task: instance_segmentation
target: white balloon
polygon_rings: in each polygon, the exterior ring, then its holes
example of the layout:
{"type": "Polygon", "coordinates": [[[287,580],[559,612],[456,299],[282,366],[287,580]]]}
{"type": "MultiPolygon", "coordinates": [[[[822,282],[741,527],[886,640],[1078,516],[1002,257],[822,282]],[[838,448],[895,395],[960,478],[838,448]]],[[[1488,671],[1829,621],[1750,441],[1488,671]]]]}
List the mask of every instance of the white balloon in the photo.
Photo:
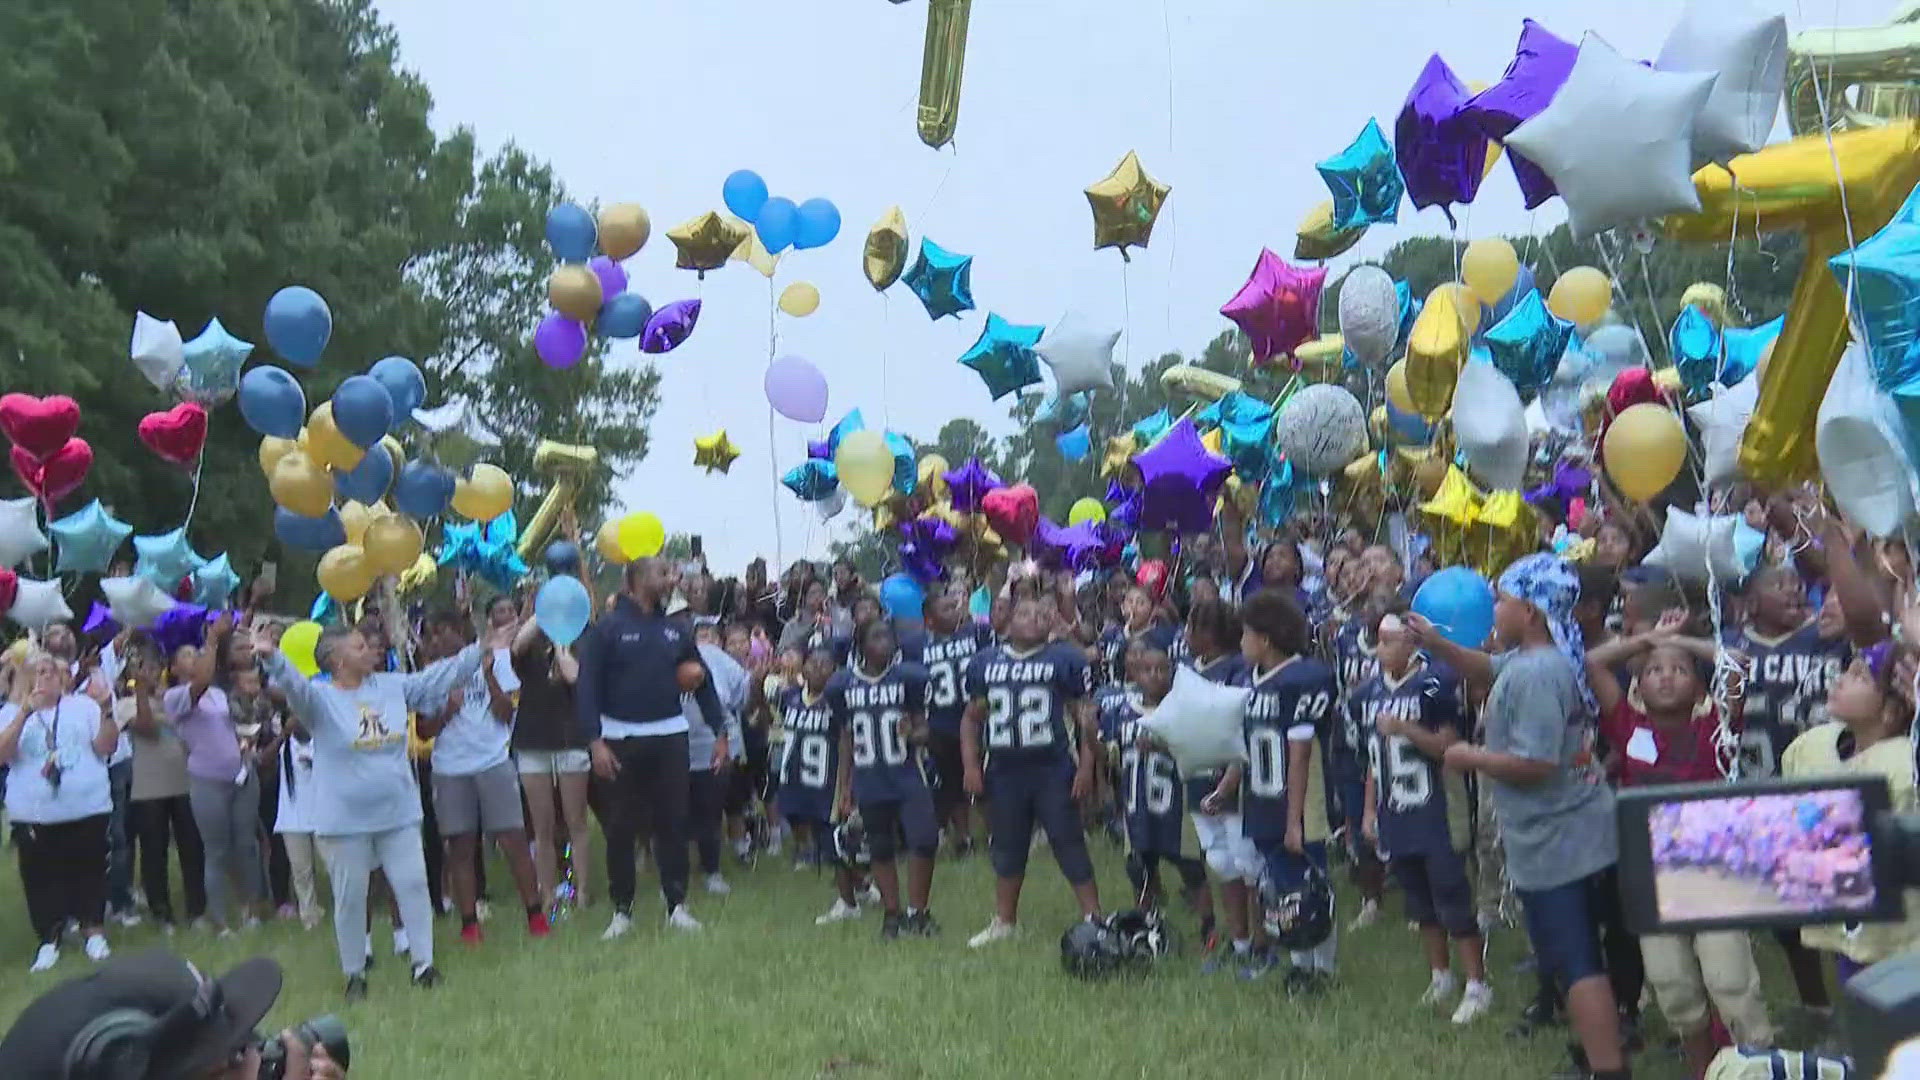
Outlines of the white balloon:
{"type": "Polygon", "coordinates": [[[1462,369],[1455,390],[1451,414],[1458,447],[1465,455],[1469,471],[1492,491],[1520,489],[1528,461],[1528,435],[1524,409],[1513,383],[1490,362],[1471,359],[1462,369]]]}
{"type": "Polygon", "coordinates": [[[70,620],[73,614],[62,594],[58,582],[20,578],[17,582],[17,591],[15,601],[7,613],[14,621],[31,630],[40,631],[53,622],[70,620]]]}
{"type": "Polygon", "coordinates": [[[1112,354],[1120,336],[1120,331],[1095,328],[1075,313],[1069,312],[1044,332],[1034,351],[1053,371],[1057,395],[1062,398],[1082,391],[1112,387],[1112,354]]]}
{"type": "Polygon", "coordinates": [[[1692,142],[1692,159],[1695,166],[1758,150],[1764,146],[1775,121],[1785,85],[1788,41],[1785,16],[1765,13],[1739,0],[1690,0],[1655,61],[1657,71],[1680,73],[1711,73],[1717,76],[1711,92],[1695,120],[1692,142]]]}
{"type": "Polygon", "coordinates": [[[1380,266],[1362,265],[1348,274],[1341,286],[1338,304],[1338,324],[1345,343],[1362,365],[1369,367],[1384,363],[1397,339],[1400,320],[1398,298],[1392,276],[1380,266]]]}
{"type": "Polygon", "coordinates": [[[825,497],[813,503],[822,521],[830,520],[842,512],[846,504],[846,494],[844,489],[837,487],[825,497]]]}
{"type": "Polygon", "coordinates": [[[39,527],[37,515],[38,500],[30,496],[0,501],[0,566],[12,568],[26,559],[48,548],[48,540],[39,527]]]}
{"type": "Polygon", "coordinates": [[[114,619],[125,627],[134,628],[148,627],[173,607],[173,600],[148,578],[141,576],[103,578],[100,583],[101,590],[106,597],[114,619]]]}
{"type": "Polygon", "coordinates": [[[1854,341],[1843,353],[1817,414],[1815,446],[1823,477],[1839,509],[1874,537],[1889,537],[1915,514],[1914,475],[1900,435],[1902,423],[1892,400],[1875,385],[1863,345],[1854,341]]]}
{"type": "Polygon", "coordinates": [[[1141,719],[1138,725],[1164,743],[1182,775],[1193,776],[1245,759],[1244,706],[1250,694],[1249,688],[1230,687],[1212,682],[1182,664],[1176,668],[1172,687],[1158,707],[1141,719]]]}
{"type": "Polygon", "coordinates": [[[1716,77],[1710,73],[1656,72],[1624,57],[1594,33],[1587,34],[1568,77],[1546,108],[1514,129],[1505,143],[1548,173],[1568,207],[1570,229],[1578,238],[1670,213],[1697,211],[1701,206],[1691,179],[1694,120],[1711,91],[1716,77]]]}
{"type": "Polygon", "coordinates": [[[167,392],[173,387],[184,365],[183,338],[174,322],[160,320],[138,311],[132,333],[129,355],[133,363],[155,387],[167,392]]]}
{"type": "Polygon", "coordinates": [[[1745,430],[1757,403],[1759,379],[1748,378],[1731,388],[1716,387],[1714,397],[1687,407],[1687,413],[1701,433],[1706,482],[1709,487],[1718,487],[1738,477],[1738,454],[1745,430]]]}
{"type": "Polygon", "coordinates": [[[1323,383],[1310,385],[1298,391],[1280,408],[1275,421],[1275,441],[1295,469],[1318,475],[1332,473],[1352,461],[1367,448],[1366,418],[1360,403],[1343,387],[1323,383]]]}
{"type": "Polygon", "coordinates": [[[1676,507],[1669,507],[1659,543],[1643,560],[1643,565],[1663,570],[1684,581],[1705,584],[1711,578],[1716,585],[1727,585],[1743,579],[1754,568],[1765,542],[1765,535],[1747,525],[1742,515],[1701,516],[1676,507]]]}

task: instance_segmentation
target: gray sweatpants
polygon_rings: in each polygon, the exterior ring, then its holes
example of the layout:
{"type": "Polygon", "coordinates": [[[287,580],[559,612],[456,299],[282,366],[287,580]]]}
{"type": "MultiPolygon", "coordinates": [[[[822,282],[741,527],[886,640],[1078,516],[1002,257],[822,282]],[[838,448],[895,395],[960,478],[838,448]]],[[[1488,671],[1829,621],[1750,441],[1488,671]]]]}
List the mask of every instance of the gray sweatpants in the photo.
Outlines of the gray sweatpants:
{"type": "Polygon", "coordinates": [[[259,785],[257,777],[250,772],[244,784],[191,777],[188,795],[192,814],[204,846],[204,877],[209,912],[218,926],[229,927],[229,882],[237,883],[242,904],[254,902],[262,876],[259,840],[259,785]]]}
{"type": "Polygon", "coordinates": [[[351,976],[364,973],[368,946],[367,909],[370,877],[374,868],[381,867],[395,895],[408,939],[413,967],[416,971],[433,963],[433,907],[428,890],[422,833],[418,823],[382,832],[340,835],[319,835],[315,839],[333,886],[336,941],[344,974],[351,976]]]}

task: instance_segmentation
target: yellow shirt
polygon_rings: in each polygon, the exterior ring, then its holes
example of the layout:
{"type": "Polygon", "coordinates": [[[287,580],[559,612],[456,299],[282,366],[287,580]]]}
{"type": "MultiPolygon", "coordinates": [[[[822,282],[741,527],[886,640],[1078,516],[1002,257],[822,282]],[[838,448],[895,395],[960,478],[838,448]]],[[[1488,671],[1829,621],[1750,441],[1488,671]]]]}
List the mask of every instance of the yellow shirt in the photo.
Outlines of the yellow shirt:
{"type": "MultiPolygon", "coordinates": [[[[1807,730],[1790,744],[1781,759],[1782,776],[1799,779],[1835,776],[1883,775],[1889,782],[1892,812],[1905,813],[1916,809],[1916,791],[1913,779],[1914,749],[1907,735],[1884,739],[1843,761],[1837,743],[1846,729],[1840,722],[1829,722],[1807,730]]],[[[1861,964],[1870,964],[1920,944],[1920,889],[1908,889],[1905,897],[1907,918],[1901,922],[1858,924],[1850,932],[1845,923],[1801,928],[1802,941],[1810,947],[1840,953],[1861,964]]]]}

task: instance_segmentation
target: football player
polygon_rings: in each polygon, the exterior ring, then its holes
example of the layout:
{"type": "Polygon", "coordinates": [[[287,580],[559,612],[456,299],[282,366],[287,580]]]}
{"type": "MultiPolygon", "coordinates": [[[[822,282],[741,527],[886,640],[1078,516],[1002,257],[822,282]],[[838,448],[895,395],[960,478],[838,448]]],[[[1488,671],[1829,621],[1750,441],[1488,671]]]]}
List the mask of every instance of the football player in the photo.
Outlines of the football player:
{"type": "MultiPolygon", "coordinates": [[[[1203,972],[1210,973],[1225,969],[1229,963],[1237,964],[1242,975],[1250,978],[1263,972],[1270,963],[1253,955],[1254,931],[1251,909],[1262,867],[1257,852],[1245,838],[1237,795],[1241,777],[1236,764],[1233,779],[1227,782],[1225,770],[1213,770],[1185,779],[1185,795],[1198,843],[1208,866],[1219,879],[1232,951],[1209,956],[1203,963],[1203,972]]],[[[1245,685],[1247,664],[1238,650],[1242,634],[1239,617],[1223,602],[1193,604],[1186,623],[1186,636],[1192,655],[1191,668],[1210,681],[1225,685],[1245,685]]]]}
{"type": "Polygon", "coordinates": [[[1335,803],[1330,823],[1341,825],[1348,854],[1352,856],[1352,878],[1361,898],[1361,907],[1347,929],[1352,933],[1371,925],[1377,920],[1386,870],[1372,844],[1360,832],[1365,803],[1364,790],[1368,749],[1354,723],[1349,699],[1356,690],[1379,672],[1379,664],[1371,629],[1397,588],[1399,563],[1390,548],[1378,545],[1368,549],[1358,565],[1368,566],[1372,591],[1335,635],[1331,646],[1339,688],[1339,726],[1326,758],[1335,803]]]}
{"type": "Polygon", "coordinates": [[[972,851],[970,804],[963,789],[964,773],[960,745],[960,729],[966,706],[960,682],[973,655],[993,642],[992,629],[965,616],[960,597],[950,590],[935,590],[927,595],[923,608],[924,632],[902,642],[902,657],[920,664],[927,672],[928,751],[934,771],[933,796],[936,822],[950,831],[953,854],[964,856],[972,851]]]}
{"type": "Polygon", "coordinates": [[[811,836],[817,865],[833,865],[837,897],[831,908],[815,920],[817,925],[825,925],[859,916],[852,868],[841,863],[834,850],[833,824],[837,758],[827,687],[838,666],[832,646],[822,643],[809,652],[801,668],[802,685],[790,688],[782,695],[780,710],[786,738],[776,801],[779,813],[790,822],[796,836],[811,836]]]}
{"type": "MultiPolygon", "coordinates": [[[[1139,721],[1152,712],[1172,689],[1173,669],[1167,652],[1145,639],[1133,643],[1127,662],[1137,681],[1133,689],[1106,703],[1112,719],[1110,744],[1118,754],[1120,802],[1128,851],[1128,871],[1143,908],[1158,907],[1160,861],[1170,862],[1182,879],[1183,895],[1199,919],[1203,941],[1212,938],[1214,926],[1213,904],[1204,862],[1186,850],[1184,810],[1186,801],[1174,759],[1139,727],[1139,721]]],[[[1108,718],[1102,717],[1102,735],[1109,729],[1108,718]]]]}
{"type": "Polygon", "coordinates": [[[1174,628],[1154,620],[1156,602],[1145,587],[1135,585],[1126,589],[1121,602],[1121,621],[1116,625],[1109,626],[1101,636],[1099,646],[1104,669],[1104,681],[1110,684],[1124,684],[1132,681],[1124,666],[1128,647],[1141,637],[1151,637],[1159,648],[1168,649],[1173,644],[1174,628]]]}

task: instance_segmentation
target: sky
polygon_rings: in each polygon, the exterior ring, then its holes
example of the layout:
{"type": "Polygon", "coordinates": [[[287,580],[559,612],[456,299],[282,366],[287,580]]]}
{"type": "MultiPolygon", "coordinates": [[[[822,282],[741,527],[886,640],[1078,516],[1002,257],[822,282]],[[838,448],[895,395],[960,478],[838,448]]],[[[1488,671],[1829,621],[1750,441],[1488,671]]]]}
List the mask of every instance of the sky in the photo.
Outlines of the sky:
{"type": "MultiPolygon", "coordinates": [[[[437,129],[471,128],[487,150],[513,142],[549,163],[574,199],[641,203],[652,217],[653,239],[627,265],[632,287],[655,304],[697,296],[704,306],[695,334],[670,355],[643,358],[630,343],[615,342],[612,364],[656,363],[663,379],[648,457],[615,482],[620,508],[658,513],[669,531],[701,535],[716,573],[737,573],[755,554],[789,561],[867,526],[853,507],[830,525],[777,484],[777,475],[805,458],[804,443],[854,406],[873,424],[929,440],[947,419],[966,415],[998,434],[1010,429],[1007,410],[957,358],[976,340],[989,310],[1019,324],[1053,324],[1069,309],[1124,332],[1117,355],[1134,368],[1169,350],[1193,353],[1229,324],[1217,311],[1244,281],[1263,245],[1290,257],[1296,224],[1328,192],[1312,165],[1346,146],[1372,116],[1387,130],[1426,58],[1437,51],[1465,81],[1496,81],[1528,16],[1570,41],[1591,30],[1629,56],[1653,57],[1680,10],[1673,0],[1553,3],[1548,0],[974,0],[955,142],[936,152],[914,130],[926,0],[739,0],[639,3],[632,0],[381,0],[378,9],[399,35],[402,62],[431,88],[437,129]],[[706,275],[675,269],[666,229],[721,205],[722,179],[741,167],[759,171],[775,195],[831,198],[844,222],[830,246],[783,256],[772,284],[740,262],[706,275]],[[904,284],[878,295],[860,272],[865,231],[892,205],[904,210],[911,235],[972,256],[976,311],[933,323],[904,284]],[[1129,149],[1171,192],[1146,251],[1095,251],[1084,187],[1108,174],[1129,149]],[[771,418],[760,380],[771,355],[801,355],[826,373],[832,398],[820,426],[771,418]],[[743,452],[728,474],[709,474],[692,464],[693,438],[723,428],[743,452]],[[820,309],[805,319],[771,315],[773,291],[803,280],[820,289],[820,309]]],[[[1543,233],[1564,219],[1557,200],[1529,213],[1503,163],[1460,217],[1459,237],[1543,233]]],[[[1397,225],[1380,225],[1331,267],[1334,275],[1410,236],[1450,231],[1442,211],[1402,205],[1397,225]]],[[[1892,0],[1803,0],[1784,9],[1791,29],[1878,24],[1892,0]]]]}

